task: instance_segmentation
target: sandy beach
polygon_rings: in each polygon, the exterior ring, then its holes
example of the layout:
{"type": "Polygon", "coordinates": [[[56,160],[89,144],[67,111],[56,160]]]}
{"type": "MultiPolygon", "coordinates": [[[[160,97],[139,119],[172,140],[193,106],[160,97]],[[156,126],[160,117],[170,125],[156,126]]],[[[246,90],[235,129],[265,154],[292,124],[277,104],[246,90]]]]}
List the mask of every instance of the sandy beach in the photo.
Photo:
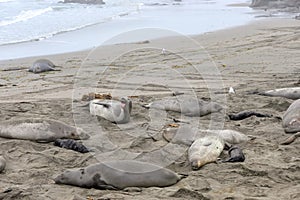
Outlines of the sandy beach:
{"type": "MultiPolygon", "coordinates": [[[[57,147],[50,143],[38,143],[29,141],[0,138],[0,153],[7,161],[6,169],[0,174],[0,199],[62,199],[66,200],[85,199],[209,199],[287,199],[300,199],[300,176],[299,139],[289,145],[284,146],[278,144],[291,135],[283,133],[281,117],[292,101],[286,98],[260,96],[252,93],[256,91],[263,91],[278,88],[300,86],[300,31],[299,20],[291,19],[268,19],[237,27],[190,37],[177,36],[131,43],[103,46],[87,51],[40,57],[49,59],[56,64],[61,71],[34,74],[26,71],[38,57],[0,61],[0,107],[1,121],[29,118],[41,118],[54,119],[83,128],[93,137],[83,143],[97,151],[91,153],[81,154],[77,152],[57,147]],[[55,184],[52,178],[66,169],[82,167],[101,161],[113,159],[127,159],[144,160],[162,165],[178,173],[189,175],[173,186],[162,188],[155,187],[145,188],[138,192],[89,189],[55,184]],[[199,129],[230,129],[239,131],[256,139],[241,145],[246,158],[242,163],[209,163],[197,171],[192,171],[187,158],[187,147],[172,145],[162,138],[162,133],[171,122],[173,118],[186,120],[199,129]],[[208,100],[217,101],[226,108],[223,112],[201,117],[185,117],[175,113],[168,113],[158,117],[141,105],[171,95],[175,91],[183,92],[208,100]],[[130,123],[123,125],[118,125],[90,116],[87,109],[81,106],[86,103],[81,101],[82,96],[91,92],[102,93],[111,93],[113,97],[131,96],[133,103],[132,117],[130,123]],[[272,118],[259,118],[254,116],[240,121],[231,121],[226,115],[230,113],[237,113],[245,110],[252,110],[268,114],[272,114],[272,118]],[[233,87],[236,93],[228,95],[229,87],[233,87]],[[155,152],[166,153],[162,160],[155,152]]],[[[227,157],[225,150],[221,158],[227,157]]]]}

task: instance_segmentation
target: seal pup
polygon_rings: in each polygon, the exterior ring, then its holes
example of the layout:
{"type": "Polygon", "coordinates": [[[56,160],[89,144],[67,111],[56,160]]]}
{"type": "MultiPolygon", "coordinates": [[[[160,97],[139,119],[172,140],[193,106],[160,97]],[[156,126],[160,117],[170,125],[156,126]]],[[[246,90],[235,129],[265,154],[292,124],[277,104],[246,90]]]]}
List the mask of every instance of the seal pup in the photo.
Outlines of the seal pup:
{"type": "Polygon", "coordinates": [[[58,66],[55,66],[50,60],[46,59],[40,59],[36,61],[35,61],[31,67],[30,67],[28,71],[31,72],[35,73],[39,73],[49,71],[59,71],[61,70],[57,69],[54,68],[58,66]]]}
{"type": "Polygon", "coordinates": [[[300,99],[294,101],[288,108],[284,114],[282,120],[282,127],[283,127],[285,132],[288,133],[293,133],[300,132],[300,99]]]}
{"type": "Polygon", "coordinates": [[[295,100],[300,99],[300,87],[292,87],[290,88],[281,88],[267,91],[263,92],[258,92],[259,95],[269,96],[278,97],[284,97],[286,98],[295,100]]]}
{"type": "Polygon", "coordinates": [[[26,119],[22,120],[16,120],[4,122],[0,123],[0,137],[15,139],[30,140],[40,142],[51,142],[57,139],[67,138],[72,139],[88,139],[89,135],[80,128],[73,127],[59,121],[47,119],[26,119]]]}
{"type": "Polygon", "coordinates": [[[6,161],[3,156],[0,156],[0,173],[5,169],[6,165],[6,161]]]}
{"type": "Polygon", "coordinates": [[[224,162],[244,162],[245,158],[244,153],[243,155],[242,149],[237,146],[232,146],[228,151],[229,157],[228,159],[221,161],[224,162]]]}
{"type": "Polygon", "coordinates": [[[75,169],[65,171],[61,174],[54,178],[55,184],[64,184],[71,185],[88,188],[107,189],[123,189],[129,187],[164,187],[172,185],[178,182],[182,178],[172,171],[163,167],[149,163],[131,160],[117,160],[115,161],[107,161],[91,165],[85,168],[75,169]]]}
{"type": "Polygon", "coordinates": [[[184,114],[184,115],[193,117],[196,116],[204,116],[214,112],[218,112],[222,110],[223,108],[222,106],[217,103],[213,102],[210,102],[195,98],[191,96],[187,95],[179,95],[181,96],[169,97],[168,97],[162,100],[155,101],[149,104],[144,106],[144,107],[176,112],[178,112],[184,114]]]}
{"type": "Polygon", "coordinates": [[[261,117],[272,117],[272,115],[259,113],[254,111],[244,111],[240,112],[236,114],[228,114],[228,116],[230,119],[231,120],[242,120],[252,116],[261,117]]]}
{"type": "Polygon", "coordinates": [[[58,139],[54,141],[54,146],[58,146],[59,147],[68,149],[76,151],[81,153],[85,153],[90,152],[88,148],[82,144],[75,141],[76,140],[70,139],[58,139]]]}
{"type": "Polygon", "coordinates": [[[220,136],[212,135],[208,135],[206,136],[195,140],[191,146],[188,151],[188,155],[189,161],[193,170],[197,170],[205,164],[217,161],[218,158],[223,150],[225,145],[224,140],[219,137],[220,136]]]}
{"type": "Polygon", "coordinates": [[[90,114],[95,115],[105,119],[112,122],[120,124],[128,123],[130,120],[130,116],[132,108],[132,104],[131,100],[125,97],[121,97],[120,101],[112,100],[101,100],[97,99],[90,101],[89,107],[90,109],[90,114]]]}

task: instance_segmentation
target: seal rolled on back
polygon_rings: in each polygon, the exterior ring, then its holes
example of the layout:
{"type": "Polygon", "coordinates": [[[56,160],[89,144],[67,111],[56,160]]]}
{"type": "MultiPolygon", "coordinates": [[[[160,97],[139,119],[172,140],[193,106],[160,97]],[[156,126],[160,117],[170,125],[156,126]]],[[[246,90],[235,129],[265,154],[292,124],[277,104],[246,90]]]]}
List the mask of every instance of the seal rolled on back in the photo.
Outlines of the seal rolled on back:
{"type": "Polygon", "coordinates": [[[56,66],[49,60],[47,59],[40,59],[36,61],[35,61],[31,67],[30,67],[28,71],[31,72],[35,73],[39,73],[49,71],[60,71],[59,69],[55,69],[56,66]]]}
{"type": "Polygon", "coordinates": [[[71,185],[88,188],[107,189],[123,189],[129,187],[163,187],[172,185],[178,182],[180,178],[177,174],[170,170],[154,164],[144,162],[129,160],[119,160],[117,161],[108,161],[91,165],[85,168],[69,170],[67,170],[61,174],[54,178],[55,183],[60,184],[64,184],[71,185]]]}

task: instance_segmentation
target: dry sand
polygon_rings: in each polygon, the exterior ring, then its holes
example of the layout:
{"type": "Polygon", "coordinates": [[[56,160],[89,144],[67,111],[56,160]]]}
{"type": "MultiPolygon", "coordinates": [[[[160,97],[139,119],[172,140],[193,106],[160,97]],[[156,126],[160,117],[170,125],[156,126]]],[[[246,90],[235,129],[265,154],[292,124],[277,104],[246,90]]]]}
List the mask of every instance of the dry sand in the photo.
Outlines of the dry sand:
{"type": "MultiPolygon", "coordinates": [[[[82,127],[92,135],[92,139],[84,141],[85,145],[94,148],[94,153],[81,154],[73,151],[59,148],[50,144],[0,138],[0,152],[7,160],[6,170],[0,174],[0,199],[127,199],[290,199],[300,199],[300,176],[299,139],[286,147],[278,144],[290,135],[284,133],[280,118],[292,101],[284,98],[252,95],[248,92],[285,87],[300,86],[300,21],[288,19],[272,19],[267,21],[258,21],[252,24],[193,37],[193,40],[183,37],[173,37],[132,44],[122,44],[102,47],[90,52],[81,52],[43,57],[51,60],[56,64],[62,66],[61,71],[38,74],[29,73],[23,68],[28,68],[36,58],[4,61],[0,62],[1,69],[11,69],[0,73],[0,107],[1,121],[32,117],[55,119],[82,127]],[[145,160],[163,165],[179,173],[188,174],[188,177],[173,186],[165,188],[146,188],[139,192],[133,192],[86,189],[70,186],[53,184],[52,177],[68,168],[83,167],[101,160],[126,158],[145,160]],[[255,136],[256,139],[242,145],[246,160],[242,163],[211,163],[196,171],[192,171],[187,161],[186,147],[169,144],[161,137],[162,130],[175,118],[181,117],[199,128],[225,128],[240,131],[245,134],[255,136]],[[142,104],[171,95],[174,90],[196,95],[200,98],[209,99],[222,103],[226,108],[225,112],[198,118],[183,117],[175,113],[169,113],[150,111],[143,108],[142,104]],[[114,96],[132,96],[133,103],[132,119],[129,124],[118,126],[90,116],[80,100],[82,95],[95,91],[101,93],[111,92],[114,96]],[[245,110],[253,110],[273,115],[272,119],[252,117],[241,121],[231,121],[222,114],[239,112],[245,110]],[[228,87],[233,87],[236,91],[235,95],[227,95],[228,87]],[[166,48],[166,54],[161,53],[162,48],[166,48]]],[[[225,151],[221,158],[227,156],[225,151]]]]}

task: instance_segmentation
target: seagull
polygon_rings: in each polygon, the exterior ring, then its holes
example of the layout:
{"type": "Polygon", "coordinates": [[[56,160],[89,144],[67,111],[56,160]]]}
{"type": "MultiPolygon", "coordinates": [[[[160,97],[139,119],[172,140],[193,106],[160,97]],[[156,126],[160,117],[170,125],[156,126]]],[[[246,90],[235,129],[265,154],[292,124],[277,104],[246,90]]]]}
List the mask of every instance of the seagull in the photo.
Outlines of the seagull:
{"type": "Polygon", "coordinates": [[[161,52],[161,54],[165,55],[166,51],[166,49],[164,47],[161,52]]]}
{"type": "Polygon", "coordinates": [[[114,123],[121,124],[128,123],[130,120],[130,116],[132,108],[132,104],[131,100],[125,97],[121,97],[120,101],[114,100],[101,100],[97,99],[90,101],[89,108],[90,106],[90,113],[93,115],[98,116],[114,123]]]}
{"type": "Polygon", "coordinates": [[[231,88],[230,86],[229,90],[229,94],[235,94],[235,91],[232,86],[231,88]]]}

